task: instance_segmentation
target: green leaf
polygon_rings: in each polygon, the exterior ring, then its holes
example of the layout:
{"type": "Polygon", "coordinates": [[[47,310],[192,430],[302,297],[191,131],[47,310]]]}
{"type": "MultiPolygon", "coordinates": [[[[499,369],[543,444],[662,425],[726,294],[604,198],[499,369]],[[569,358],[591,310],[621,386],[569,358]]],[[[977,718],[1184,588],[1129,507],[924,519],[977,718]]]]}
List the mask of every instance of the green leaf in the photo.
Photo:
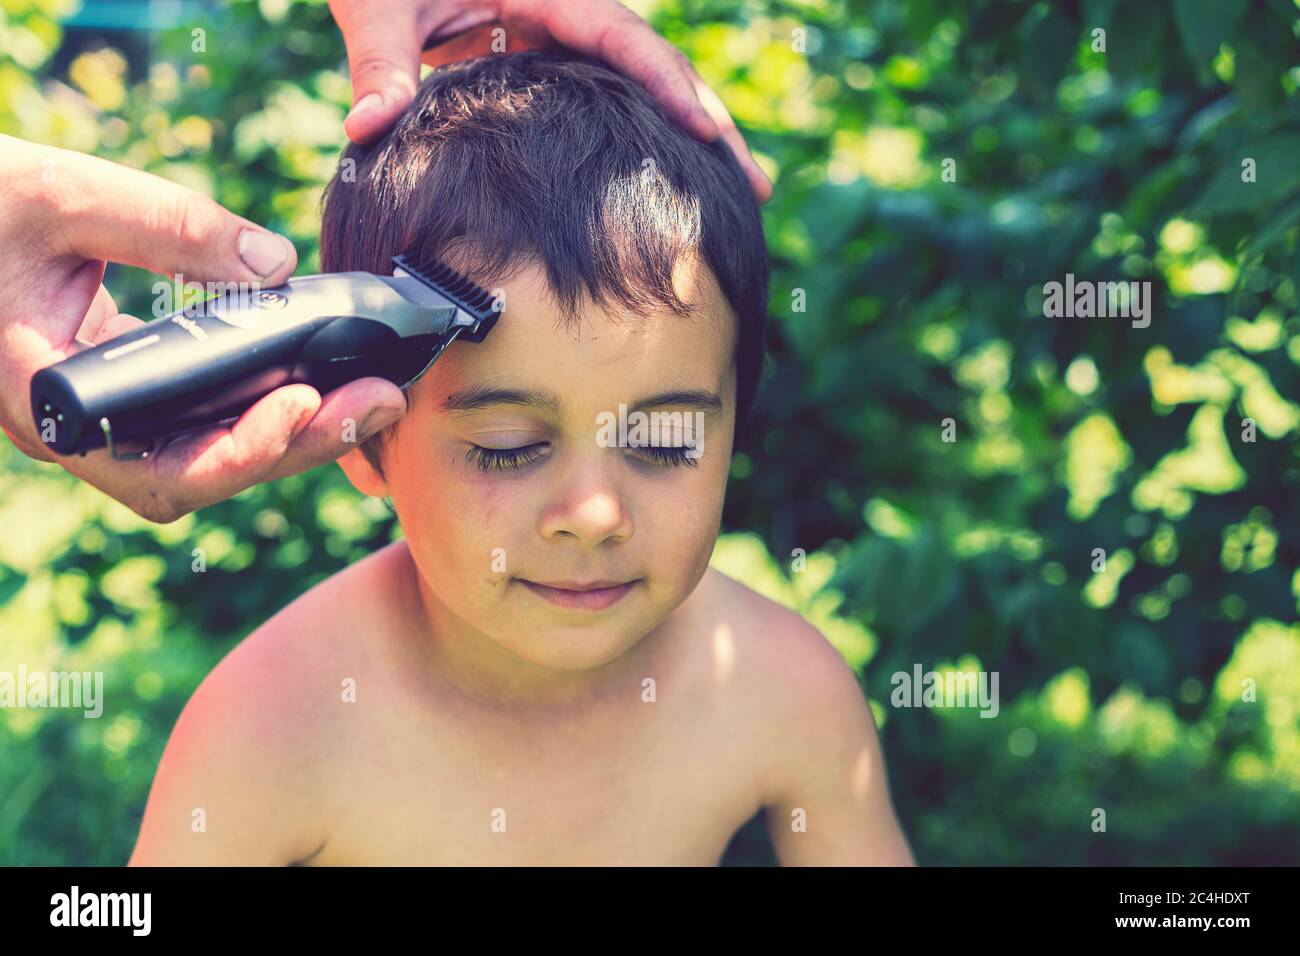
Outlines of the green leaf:
{"type": "Polygon", "coordinates": [[[26,575],[0,566],[0,607],[5,604],[22,589],[27,580],[26,575]]]}
{"type": "Polygon", "coordinates": [[[1028,28],[1024,32],[1024,46],[1022,52],[1022,73],[1037,91],[1048,96],[1052,94],[1072,59],[1072,55],[1078,43],[1078,30],[1069,21],[1055,14],[1048,13],[1035,20],[1027,21],[1028,28]]]}
{"type": "Polygon", "coordinates": [[[1272,109],[1281,105],[1285,95],[1281,83],[1281,76],[1295,64],[1295,42],[1291,32],[1290,19],[1281,19],[1261,6],[1253,8],[1236,38],[1234,90],[1243,104],[1252,109],[1272,109]]]}
{"type": "Polygon", "coordinates": [[[1140,3],[1122,9],[1107,34],[1108,50],[1107,57],[1110,71],[1119,79],[1128,80],[1139,79],[1150,64],[1161,62],[1162,53],[1161,46],[1167,26],[1162,8],[1155,3],[1140,3]]]}
{"type": "Polygon", "coordinates": [[[1279,212],[1270,218],[1266,224],[1253,234],[1242,254],[1242,259],[1248,259],[1262,252],[1292,228],[1300,219],[1300,196],[1297,196],[1281,208],[1279,212]]]}
{"type": "Polygon", "coordinates": [[[1296,158],[1300,153],[1300,133],[1288,131],[1273,134],[1244,144],[1239,155],[1224,156],[1220,161],[1221,165],[1193,209],[1200,214],[1213,214],[1260,209],[1285,198],[1300,187],[1300,164],[1296,158]],[[1242,182],[1242,161],[1251,158],[1255,161],[1255,182],[1242,182]]]}
{"type": "Polygon", "coordinates": [[[1184,49],[1202,75],[1206,74],[1222,42],[1230,38],[1247,5],[1244,0],[1174,0],[1174,15],[1184,49]]]}

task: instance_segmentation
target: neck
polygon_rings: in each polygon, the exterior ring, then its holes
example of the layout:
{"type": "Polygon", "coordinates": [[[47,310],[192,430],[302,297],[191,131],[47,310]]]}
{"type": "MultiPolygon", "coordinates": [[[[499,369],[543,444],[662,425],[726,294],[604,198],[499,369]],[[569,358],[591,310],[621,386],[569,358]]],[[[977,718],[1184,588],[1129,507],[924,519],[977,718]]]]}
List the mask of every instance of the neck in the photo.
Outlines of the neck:
{"type": "Polygon", "coordinates": [[[626,653],[602,665],[577,670],[547,667],[522,659],[451,611],[430,589],[407,550],[403,560],[408,570],[407,599],[414,602],[409,620],[417,621],[415,648],[421,662],[437,679],[474,703],[504,713],[555,717],[587,712],[600,703],[638,693],[642,676],[656,671],[647,670],[646,658],[659,642],[655,640],[659,627],[649,633],[626,653]]]}

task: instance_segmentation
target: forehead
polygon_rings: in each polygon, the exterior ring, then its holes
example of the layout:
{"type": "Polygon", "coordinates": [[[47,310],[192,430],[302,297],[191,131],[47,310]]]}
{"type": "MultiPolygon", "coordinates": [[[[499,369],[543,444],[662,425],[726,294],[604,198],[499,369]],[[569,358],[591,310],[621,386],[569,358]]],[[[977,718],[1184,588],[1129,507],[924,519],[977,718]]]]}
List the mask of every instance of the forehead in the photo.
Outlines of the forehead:
{"type": "Polygon", "coordinates": [[[732,364],[737,331],[733,315],[709,270],[685,259],[675,269],[674,284],[679,298],[696,308],[691,316],[679,316],[664,308],[639,316],[612,299],[599,306],[584,299],[569,323],[552,299],[543,267],[527,264],[489,290],[503,292],[505,305],[499,320],[481,343],[454,342],[415,388],[418,404],[444,400],[448,394],[477,386],[529,388],[554,392],[561,401],[560,413],[579,412],[672,389],[720,391],[732,364]]]}

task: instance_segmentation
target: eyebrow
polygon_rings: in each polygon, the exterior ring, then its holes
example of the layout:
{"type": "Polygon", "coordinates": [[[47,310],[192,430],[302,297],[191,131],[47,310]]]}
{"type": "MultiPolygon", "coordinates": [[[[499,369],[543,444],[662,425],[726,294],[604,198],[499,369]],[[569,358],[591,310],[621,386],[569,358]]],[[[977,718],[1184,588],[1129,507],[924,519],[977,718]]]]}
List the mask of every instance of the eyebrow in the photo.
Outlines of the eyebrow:
{"type": "MultiPolygon", "coordinates": [[[[531,389],[487,386],[476,386],[446,396],[441,406],[444,411],[455,413],[467,413],[497,405],[513,405],[544,410],[556,415],[560,413],[561,403],[554,393],[531,389]]],[[[631,410],[674,405],[693,407],[708,411],[721,411],[722,403],[717,393],[696,389],[678,389],[647,396],[634,404],[631,410]]]]}

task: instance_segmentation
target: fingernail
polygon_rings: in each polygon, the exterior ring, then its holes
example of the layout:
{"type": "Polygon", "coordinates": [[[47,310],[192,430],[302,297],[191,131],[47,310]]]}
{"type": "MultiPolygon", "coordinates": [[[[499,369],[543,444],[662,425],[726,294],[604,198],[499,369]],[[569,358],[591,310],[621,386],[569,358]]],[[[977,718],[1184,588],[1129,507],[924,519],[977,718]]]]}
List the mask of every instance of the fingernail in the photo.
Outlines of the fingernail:
{"type": "Polygon", "coordinates": [[[397,421],[405,411],[405,407],[379,406],[371,411],[364,420],[361,429],[362,439],[368,438],[375,433],[397,421]]]}
{"type": "Polygon", "coordinates": [[[365,111],[383,104],[383,97],[378,93],[372,92],[367,94],[354,104],[346,119],[350,119],[365,111]]]}
{"type": "Polygon", "coordinates": [[[270,233],[252,229],[244,229],[240,234],[238,242],[238,252],[245,265],[262,278],[272,275],[289,257],[288,240],[270,233]]]}

